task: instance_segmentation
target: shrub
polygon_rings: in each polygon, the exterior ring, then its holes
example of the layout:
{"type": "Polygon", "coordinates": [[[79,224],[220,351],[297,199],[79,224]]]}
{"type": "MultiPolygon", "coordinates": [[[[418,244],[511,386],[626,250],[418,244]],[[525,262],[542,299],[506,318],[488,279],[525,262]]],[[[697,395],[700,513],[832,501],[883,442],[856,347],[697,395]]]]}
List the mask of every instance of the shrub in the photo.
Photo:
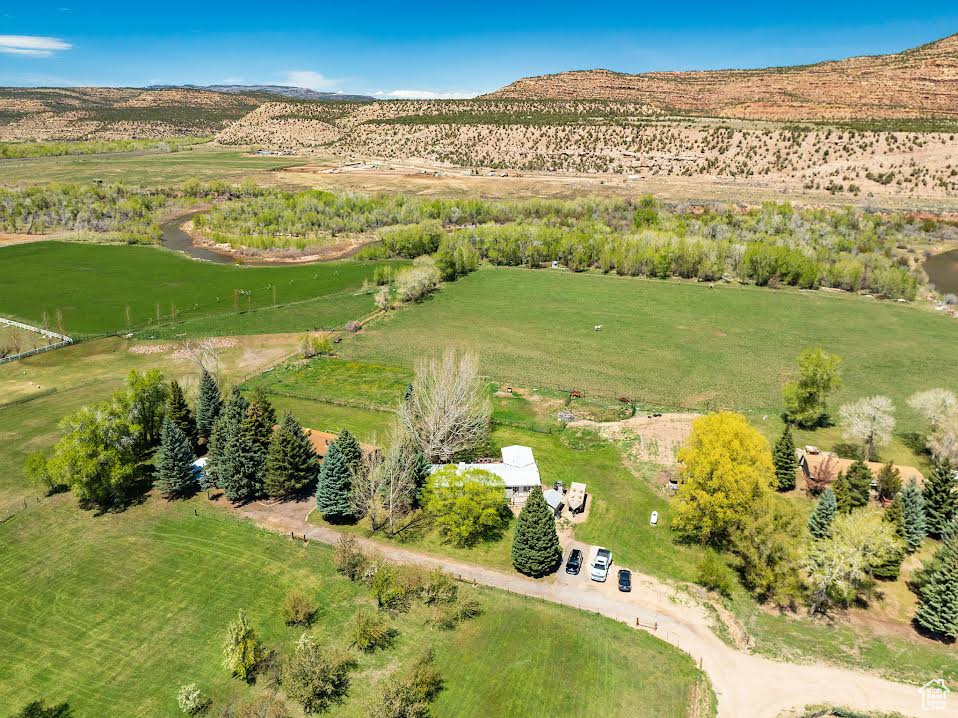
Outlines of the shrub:
{"type": "Polygon", "coordinates": [[[391,645],[397,632],[390,627],[385,617],[381,614],[362,609],[356,615],[349,629],[350,644],[362,651],[368,653],[374,652],[378,648],[385,648],[391,645]]]}
{"type": "Polygon", "coordinates": [[[409,606],[408,593],[399,570],[395,565],[387,562],[380,562],[371,579],[371,588],[379,608],[392,613],[399,613],[408,610],[409,606]]]}
{"type": "Polygon", "coordinates": [[[286,625],[294,625],[309,626],[312,622],[315,616],[317,608],[313,602],[304,594],[300,591],[292,588],[286,595],[283,601],[281,612],[286,625]]]}
{"type": "Polygon", "coordinates": [[[177,696],[178,705],[184,714],[192,716],[199,714],[208,708],[211,703],[210,699],[201,692],[197,687],[195,683],[180,686],[177,696]]]}
{"type": "Polygon", "coordinates": [[[344,534],[339,539],[334,549],[333,556],[333,564],[338,572],[353,581],[359,580],[363,577],[368,561],[367,557],[361,550],[357,539],[353,536],[344,534]]]}
{"type": "Polygon", "coordinates": [[[458,586],[451,575],[436,567],[430,572],[421,586],[419,592],[422,601],[427,605],[455,603],[458,597],[458,586]]]}
{"type": "Polygon", "coordinates": [[[481,614],[481,606],[477,600],[472,598],[466,598],[457,603],[434,604],[429,620],[432,625],[444,630],[452,630],[461,623],[474,618],[481,614]]]}
{"type": "Polygon", "coordinates": [[[256,667],[261,655],[261,648],[256,633],[250,624],[244,611],[240,610],[237,619],[229,624],[223,646],[223,665],[231,674],[243,680],[250,681],[255,673],[256,667]]]}
{"type": "Polygon", "coordinates": [[[349,672],[355,662],[352,656],[343,651],[322,650],[308,633],[302,635],[293,654],[284,664],[282,674],[282,686],[287,696],[298,703],[307,714],[324,713],[334,704],[342,702],[348,691],[350,681],[349,672]]]}
{"type": "Polygon", "coordinates": [[[396,277],[395,284],[397,297],[401,303],[411,303],[418,302],[438,288],[442,278],[439,270],[431,260],[427,258],[416,259],[416,264],[399,272],[396,277]]]}
{"type": "Polygon", "coordinates": [[[318,336],[311,334],[305,334],[300,341],[300,350],[304,358],[311,358],[320,355],[328,355],[333,353],[333,344],[328,336],[318,336]]]}
{"type": "Polygon", "coordinates": [[[730,598],[735,585],[735,574],[715,550],[707,549],[699,565],[696,580],[698,584],[709,590],[713,591],[730,598]]]}

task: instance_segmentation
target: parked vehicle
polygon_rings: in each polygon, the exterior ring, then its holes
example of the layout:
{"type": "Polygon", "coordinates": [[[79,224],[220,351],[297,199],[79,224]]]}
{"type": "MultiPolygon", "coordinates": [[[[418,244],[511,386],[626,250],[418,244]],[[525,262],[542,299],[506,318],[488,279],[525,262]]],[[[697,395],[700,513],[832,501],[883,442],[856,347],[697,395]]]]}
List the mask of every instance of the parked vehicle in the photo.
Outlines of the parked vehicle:
{"type": "Polygon", "coordinates": [[[592,559],[590,563],[590,577],[593,581],[602,582],[606,581],[612,562],[612,555],[610,550],[605,548],[595,547],[593,551],[592,559]]]}
{"type": "Polygon", "coordinates": [[[631,592],[632,585],[631,582],[631,572],[626,569],[620,569],[618,572],[618,589],[622,592],[631,592]]]}
{"type": "Polygon", "coordinates": [[[583,556],[581,550],[577,549],[573,549],[571,552],[567,561],[565,570],[567,574],[577,575],[580,572],[583,561],[583,556]]]}
{"type": "Polygon", "coordinates": [[[659,515],[657,511],[653,511],[651,514],[650,519],[650,525],[654,526],[658,524],[659,515]]]}

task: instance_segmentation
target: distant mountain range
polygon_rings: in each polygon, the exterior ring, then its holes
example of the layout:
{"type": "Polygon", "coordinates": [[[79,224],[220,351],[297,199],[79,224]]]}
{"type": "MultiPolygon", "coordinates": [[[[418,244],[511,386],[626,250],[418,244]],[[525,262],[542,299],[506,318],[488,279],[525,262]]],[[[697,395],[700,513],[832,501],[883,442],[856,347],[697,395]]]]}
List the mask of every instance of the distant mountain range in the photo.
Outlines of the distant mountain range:
{"type": "Polygon", "coordinates": [[[799,66],[705,71],[666,71],[630,74],[598,69],[575,71],[524,78],[487,95],[484,99],[567,100],[613,100],[637,102],[672,113],[774,120],[850,120],[910,118],[958,118],[958,34],[895,54],[858,57],[799,66]]]}
{"type": "Polygon", "coordinates": [[[325,101],[349,101],[354,102],[375,101],[376,97],[316,91],[311,89],[292,86],[278,85],[235,85],[231,84],[199,86],[199,85],[188,84],[186,85],[152,85],[144,88],[148,90],[181,89],[203,90],[231,94],[248,94],[255,93],[270,94],[298,100],[325,101]]]}

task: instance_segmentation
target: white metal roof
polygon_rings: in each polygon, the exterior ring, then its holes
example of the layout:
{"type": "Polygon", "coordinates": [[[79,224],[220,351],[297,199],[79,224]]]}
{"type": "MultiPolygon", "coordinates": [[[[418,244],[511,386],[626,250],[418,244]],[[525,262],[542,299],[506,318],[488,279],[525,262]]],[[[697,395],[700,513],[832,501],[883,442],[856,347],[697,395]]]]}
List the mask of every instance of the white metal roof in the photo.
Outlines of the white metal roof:
{"type": "MultiPolygon", "coordinates": [[[[520,488],[541,485],[539,471],[530,448],[522,446],[511,446],[502,448],[503,463],[460,463],[456,465],[458,473],[470,469],[478,469],[490,472],[502,478],[507,488],[520,488]]],[[[432,471],[439,469],[442,465],[433,465],[432,471]]]]}
{"type": "Polygon", "coordinates": [[[554,510],[558,508],[562,504],[563,496],[561,492],[555,489],[550,489],[544,492],[543,491],[543,496],[550,507],[554,510]]]}
{"type": "Polygon", "coordinates": [[[533,453],[530,447],[515,445],[502,447],[501,454],[503,463],[510,466],[522,468],[535,465],[533,453]]]}

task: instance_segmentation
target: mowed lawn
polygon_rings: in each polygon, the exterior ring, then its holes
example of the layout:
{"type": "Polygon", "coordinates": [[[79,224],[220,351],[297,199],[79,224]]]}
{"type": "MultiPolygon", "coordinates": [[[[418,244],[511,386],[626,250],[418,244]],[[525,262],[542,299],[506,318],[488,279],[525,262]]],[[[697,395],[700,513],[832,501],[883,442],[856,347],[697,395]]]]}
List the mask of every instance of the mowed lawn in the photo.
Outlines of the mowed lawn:
{"type": "MultiPolygon", "coordinates": [[[[268,647],[287,655],[302,631],[284,625],[278,611],[283,596],[293,586],[315,598],[320,610],[312,631],[324,645],[342,641],[346,626],[360,607],[375,605],[367,589],[336,575],[329,562],[330,548],[273,535],[229,515],[200,498],[172,505],[154,497],[123,513],[96,517],[75,507],[73,497],[66,494],[0,525],[0,639],[5,644],[0,669],[0,707],[5,715],[34,698],[68,702],[78,716],[180,716],[174,696],[180,684],[195,682],[214,699],[214,712],[261,689],[230,678],[221,666],[220,646],[226,625],[242,607],[268,647]]],[[[329,712],[333,716],[364,716],[363,702],[393,670],[407,665],[424,646],[433,644],[446,686],[435,705],[435,716],[687,716],[691,691],[700,674],[690,658],[656,639],[612,620],[568,608],[489,590],[472,589],[483,606],[482,616],[450,633],[431,628],[421,608],[393,620],[399,632],[394,648],[359,658],[347,702],[329,712]]]]}
{"type": "Polygon", "coordinates": [[[245,149],[226,148],[209,145],[202,145],[172,153],[142,152],[0,160],[0,184],[9,185],[42,184],[54,182],[77,183],[91,182],[98,178],[108,183],[124,183],[145,186],[167,186],[195,178],[206,181],[217,180],[236,182],[248,177],[261,181],[268,178],[268,172],[305,163],[302,158],[257,156],[249,155],[245,149]]]}
{"type": "Polygon", "coordinates": [[[702,284],[516,268],[485,268],[444,287],[420,305],[395,312],[349,340],[338,350],[346,357],[411,366],[419,355],[451,347],[478,351],[484,371],[493,378],[529,388],[576,388],[613,397],[626,394],[646,406],[705,409],[727,408],[777,414],[781,411],[781,387],[794,371],[798,354],[806,347],[820,346],[845,358],[845,385],[832,400],[835,406],[845,400],[883,393],[897,401],[900,419],[915,422],[903,402],[913,391],[937,386],[958,387],[958,323],[923,308],[828,292],[804,292],[733,285],[702,284]]]}
{"type": "Polygon", "coordinates": [[[282,267],[247,267],[197,262],[157,247],[84,245],[50,241],[17,245],[0,249],[0,314],[34,324],[41,323],[45,312],[51,327],[56,328],[56,311],[61,311],[64,333],[75,336],[145,328],[158,336],[187,334],[198,335],[300,331],[317,328],[340,328],[345,321],[362,317],[374,308],[372,293],[363,289],[364,281],[371,279],[377,263],[350,261],[282,267]]]}

